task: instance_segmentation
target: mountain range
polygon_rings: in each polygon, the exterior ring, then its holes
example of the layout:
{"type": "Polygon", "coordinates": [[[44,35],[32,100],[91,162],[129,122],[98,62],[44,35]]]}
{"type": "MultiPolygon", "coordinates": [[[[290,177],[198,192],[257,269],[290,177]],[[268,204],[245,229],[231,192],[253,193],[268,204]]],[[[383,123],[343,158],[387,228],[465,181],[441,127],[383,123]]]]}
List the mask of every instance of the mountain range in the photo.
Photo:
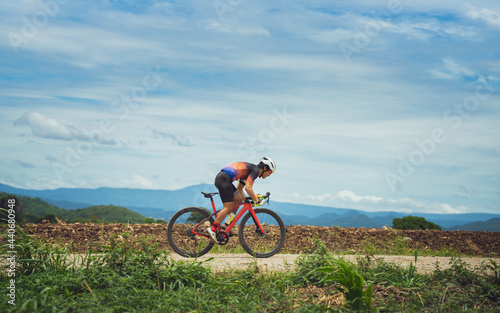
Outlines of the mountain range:
{"type": "MultiPolygon", "coordinates": [[[[203,197],[202,192],[217,192],[213,185],[203,184],[191,186],[176,190],[153,190],[103,187],[95,189],[73,188],[65,188],[41,190],[33,190],[17,188],[0,183],[0,192],[31,197],[37,197],[55,206],[69,210],[99,205],[113,205],[127,208],[148,217],[158,218],[167,220],[179,209],[190,206],[205,207],[211,210],[210,200],[203,197]]],[[[384,226],[391,227],[393,218],[400,218],[409,214],[390,211],[380,212],[370,212],[343,208],[339,208],[273,201],[271,196],[271,201],[267,206],[277,212],[282,218],[286,225],[305,225],[351,227],[369,227],[380,228],[384,226]]],[[[479,230],[500,231],[500,227],[496,219],[500,219],[500,214],[481,213],[451,214],[412,213],[411,215],[423,217],[427,220],[439,225],[444,229],[456,230],[457,229],[466,230],[473,227],[469,230],[479,230]],[[469,227],[470,222],[474,224],[469,227]]],[[[222,206],[219,197],[213,197],[217,208],[222,206]]]]}

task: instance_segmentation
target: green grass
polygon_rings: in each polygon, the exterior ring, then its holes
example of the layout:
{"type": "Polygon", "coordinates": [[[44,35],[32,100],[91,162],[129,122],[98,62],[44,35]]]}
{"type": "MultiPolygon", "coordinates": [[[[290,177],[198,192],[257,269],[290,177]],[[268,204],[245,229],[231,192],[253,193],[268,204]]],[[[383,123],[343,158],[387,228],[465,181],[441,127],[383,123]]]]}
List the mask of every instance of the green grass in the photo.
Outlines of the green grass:
{"type": "Polygon", "coordinates": [[[240,244],[233,247],[227,246],[222,246],[214,245],[212,249],[211,249],[209,253],[238,253],[245,254],[247,253],[240,244]]]}
{"type": "MultiPolygon", "coordinates": [[[[18,229],[16,250],[18,254],[16,278],[16,306],[9,305],[5,291],[0,298],[0,312],[212,312],[216,311],[233,312],[459,312],[498,312],[500,305],[500,268],[492,259],[479,270],[471,269],[457,257],[451,259],[451,267],[443,270],[437,265],[432,275],[423,275],[416,273],[414,264],[404,268],[376,259],[369,255],[359,256],[356,265],[334,256],[321,241],[315,240],[315,250],[297,260],[295,269],[276,273],[261,272],[255,261],[244,270],[235,270],[214,274],[199,260],[175,261],[155,244],[149,244],[146,237],[139,240],[139,249],[132,248],[132,239],[124,233],[121,237],[112,237],[99,254],[89,251],[78,263],[70,257],[65,247],[49,244],[43,240],[28,235],[18,229]],[[338,305],[329,300],[342,294],[345,300],[338,305]]],[[[9,280],[4,270],[0,276],[3,287],[9,280]]],[[[418,264],[418,256],[414,250],[415,260],[418,264]]],[[[8,250],[4,245],[2,255],[8,250]]]]}
{"type": "Polygon", "coordinates": [[[412,242],[400,234],[394,234],[389,240],[381,241],[374,238],[370,238],[366,239],[361,243],[360,248],[355,251],[349,250],[338,249],[333,246],[331,250],[333,254],[340,255],[367,255],[371,256],[378,255],[404,255],[411,256],[416,253],[421,256],[463,257],[467,256],[451,248],[443,248],[439,250],[433,250],[425,248],[414,248],[411,243],[412,242]]]}

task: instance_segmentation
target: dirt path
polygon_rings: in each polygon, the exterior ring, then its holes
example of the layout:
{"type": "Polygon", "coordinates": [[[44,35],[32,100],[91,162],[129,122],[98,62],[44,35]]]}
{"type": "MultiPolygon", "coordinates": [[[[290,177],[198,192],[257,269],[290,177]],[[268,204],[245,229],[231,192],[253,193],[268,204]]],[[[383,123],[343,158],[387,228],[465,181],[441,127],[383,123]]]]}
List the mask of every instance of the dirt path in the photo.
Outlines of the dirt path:
{"type": "MultiPolygon", "coordinates": [[[[295,261],[301,254],[279,254],[270,258],[260,259],[255,259],[247,254],[209,254],[199,258],[198,261],[206,261],[203,266],[208,266],[217,272],[226,271],[233,269],[245,269],[256,264],[260,270],[264,272],[269,271],[283,271],[290,270],[295,268],[295,261]]],[[[432,273],[436,268],[436,261],[441,269],[445,269],[450,267],[451,257],[438,257],[418,256],[416,266],[417,273],[424,274],[432,273]]],[[[414,256],[394,256],[380,255],[374,257],[383,259],[387,262],[391,262],[404,267],[409,267],[412,262],[415,264],[415,260],[414,256]]],[[[467,263],[471,269],[481,266],[482,262],[489,259],[478,257],[462,257],[461,260],[467,263]]],[[[359,256],[351,255],[336,256],[355,263],[359,256]]],[[[182,260],[188,262],[194,260],[180,256],[172,252],[171,257],[176,260],[182,260]]],[[[495,258],[494,261],[500,264],[500,258],[495,258]]]]}
{"type": "MultiPolygon", "coordinates": [[[[247,254],[215,253],[209,253],[195,260],[202,263],[202,265],[210,268],[215,272],[231,271],[232,269],[241,270],[257,267],[261,272],[280,271],[290,271],[295,269],[296,265],[295,261],[301,254],[278,254],[269,258],[254,258],[247,254]]],[[[441,257],[419,256],[416,263],[414,256],[376,255],[374,259],[381,259],[387,262],[391,262],[405,268],[409,267],[411,263],[416,264],[416,271],[421,274],[431,274],[436,268],[437,263],[440,269],[445,269],[450,268],[452,257],[441,257]]],[[[489,263],[490,259],[500,265],[500,258],[466,257],[459,258],[469,265],[470,269],[479,268],[485,261],[489,263]]],[[[177,261],[192,262],[196,259],[183,257],[173,252],[170,257],[177,261]]],[[[351,262],[356,263],[360,256],[354,255],[339,255],[334,258],[342,258],[351,262]]],[[[75,258],[78,267],[84,254],[70,254],[69,264],[73,264],[75,258]]],[[[2,260],[5,262],[0,263],[0,267],[4,266],[6,261],[2,260]]]]}

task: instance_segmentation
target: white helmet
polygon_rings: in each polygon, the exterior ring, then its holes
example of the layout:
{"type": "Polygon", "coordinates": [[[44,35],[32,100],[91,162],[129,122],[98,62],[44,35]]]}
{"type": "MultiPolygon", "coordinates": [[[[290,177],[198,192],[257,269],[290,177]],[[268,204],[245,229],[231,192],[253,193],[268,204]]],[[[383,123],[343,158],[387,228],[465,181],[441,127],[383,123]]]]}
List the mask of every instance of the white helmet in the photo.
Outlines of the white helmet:
{"type": "Polygon", "coordinates": [[[271,159],[267,157],[263,157],[260,161],[260,163],[265,165],[269,167],[270,170],[274,173],[276,170],[276,166],[275,162],[271,159]]]}

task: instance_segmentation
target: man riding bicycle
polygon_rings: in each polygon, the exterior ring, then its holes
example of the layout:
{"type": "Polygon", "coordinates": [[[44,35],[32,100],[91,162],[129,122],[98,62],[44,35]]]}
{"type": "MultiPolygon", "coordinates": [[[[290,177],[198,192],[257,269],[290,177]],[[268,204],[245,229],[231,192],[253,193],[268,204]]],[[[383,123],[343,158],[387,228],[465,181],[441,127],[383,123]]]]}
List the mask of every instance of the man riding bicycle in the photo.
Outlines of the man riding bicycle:
{"type": "Polygon", "coordinates": [[[264,179],[270,176],[276,169],[276,164],[269,158],[263,156],[258,165],[246,162],[239,162],[233,163],[221,169],[215,179],[214,183],[218,190],[223,204],[223,208],[219,213],[215,221],[212,226],[206,229],[213,242],[217,242],[217,231],[221,228],[221,224],[229,213],[236,213],[238,207],[233,208],[235,202],[240,203],[245,200],[245,196],[243,190],[251,197],[255,204],[262,206],[267,202],[263,199],[259,199],[253,190],[253,183],[258,178],[264,179]],[[232,184],[238,179],[237,188],[232,184]]]}

